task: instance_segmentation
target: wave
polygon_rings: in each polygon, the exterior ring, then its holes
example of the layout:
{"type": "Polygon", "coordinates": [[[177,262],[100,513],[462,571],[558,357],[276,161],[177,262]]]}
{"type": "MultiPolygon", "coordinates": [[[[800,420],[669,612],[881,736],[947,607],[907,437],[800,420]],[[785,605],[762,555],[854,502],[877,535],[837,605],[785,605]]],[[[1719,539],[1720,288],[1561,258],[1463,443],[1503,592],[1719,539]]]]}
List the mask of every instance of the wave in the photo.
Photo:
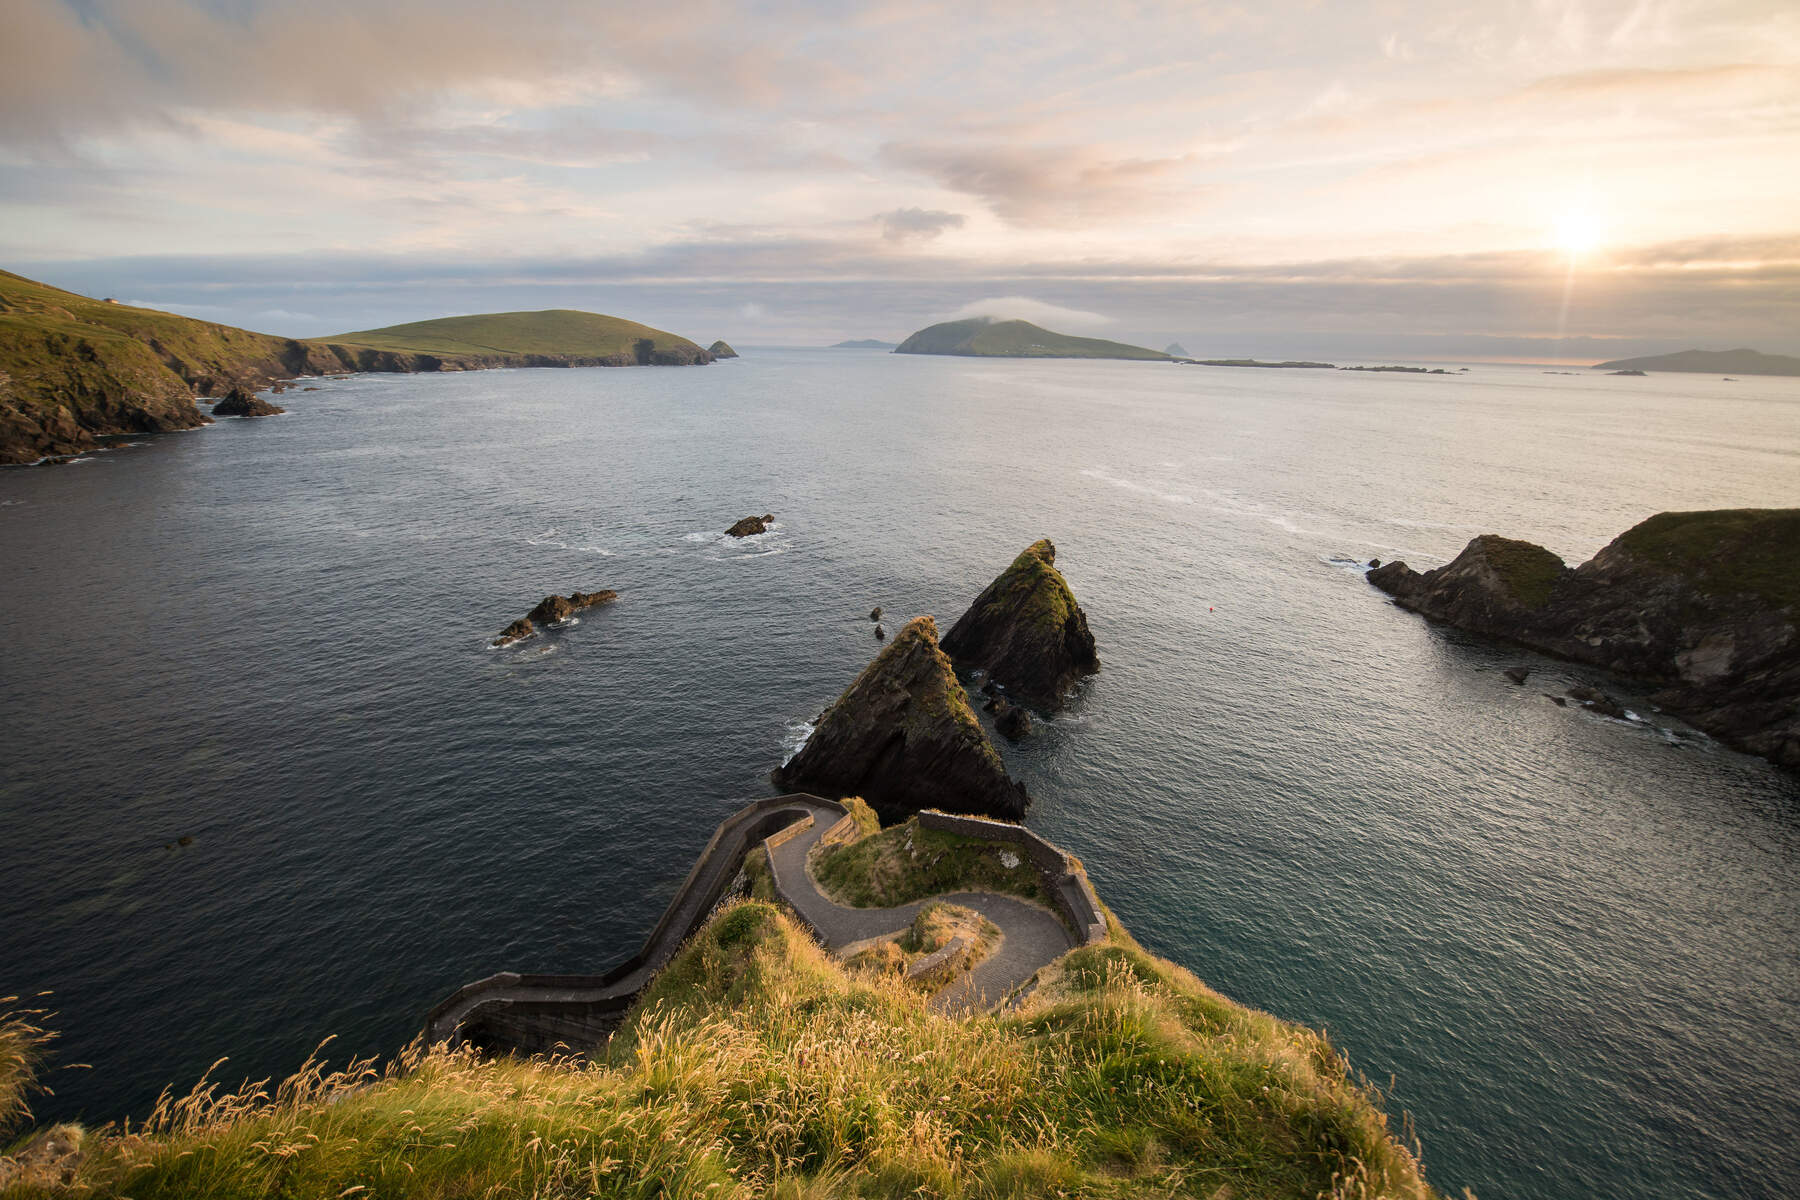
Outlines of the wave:
{"type": "Polygon", "coordinates": [[[582,553],[590,553],[602,556],[613,556],[616,552],[603,546],[580,544],[563,539],[562,531],[555,527],[551,527],[544,532],[534,537],[526,537],[526,544],[533,546],[545,546],[556,549],[582,553]]]}
{"type": "Polygon", "coordinates": [[[816,729],[816,724],[808,720],[790,721],[785,729],[781,742],[783,752],[782,765],[786,766],[804,747],[816,729]]]}

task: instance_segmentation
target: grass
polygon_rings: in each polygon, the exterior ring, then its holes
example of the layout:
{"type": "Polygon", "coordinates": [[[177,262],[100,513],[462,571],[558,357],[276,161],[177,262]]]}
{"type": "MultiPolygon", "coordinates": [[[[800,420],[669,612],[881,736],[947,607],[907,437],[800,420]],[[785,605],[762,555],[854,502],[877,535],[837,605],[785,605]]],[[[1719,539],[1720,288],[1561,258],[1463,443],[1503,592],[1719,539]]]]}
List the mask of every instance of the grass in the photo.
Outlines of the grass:
{"type": "Polygon", "coordinates": [[[1067,625],[1078,606],[1065,579],[1055,567],[1053,545],[1046,539],[1038,541],[1021,553],[984,594],[987,608],[998,608],[1010,617],[1015,613],[1018,623],[1037,629],[1043,637],[1054,639],[1054,645],[1060,645],[1067,625]]]}
{"type": "Polygon", "coordinates": [[[0,1136],[31,1118],[29,1098],[34,1087],[44,1046],[56,1036],[38,1023],[48,1015],[41,1009],[12,1010],[3,1007],[18,1002],[19,996],[0,996],[0,1136]]]}
{"type": "Polygon", "coordinates": [[[933,992],[985,959],[1000,942],[1002,931],[983,915],[964,906],[942,902],[925,905],[908,928],[888,937],[875,939],[844,957],[847,970],[903,974],[910,965],[947,947],[960,936],[965,948],[922,976],[909,979],[909,983],[933,992]]]}
{"type": "Polygon", "coordinates": [[[665,351],[682,348],[698,351],[699,347],[686,338],[621,318],[574,310],[545,310],[446,317],[345,334],[319,340],[403,353],[427,353],[437,355],[538,355],[587,357],[630,356],[639,340],[649,340],[656,349],[665,351]]]}
{"type": "Polygon", "coordinates": [[[1483,535],[1480,540],[1486,559],[1514,597],[1528,607],[1537,608],[1548,602],[1558,581],[1568,569],[1559,557],[1550,551],[1532,543],[1505,538],[1497,535],[1483,535]]]}
{"type": "Polygon", "coordinates": [[[1138,360],[1169,360],[1169,354],[1119,342],[1060,334],[1021,320],[997,321],[982,317],[936,324],[912,334],[894,352],[971,356],[1133,359],[1138,360]]]}
{"type": "Polygon", "coordinates": [[[921,827],[916,817],[847,844],[819,849],[808,866],[821,891],[839,903],[857,907],[889,907],[954,891],[983,890],[1012,894],[1048,907],[1051,902],[1031,861],[1019,848],[921,827]],[[1006,855],[1018,865],[1008,867],[1006,855]]]}
{"type": "Polygon", "coordinates": [[[1237,1006],[1125,940],[1072,952],[1053,971],[1052,987],[1015,1013],[950,1018],[931,1012],[925,995],[888,974],[846,972],[773,905],[748,900],[722,911],[668,966],[598,1061],[479,1059],[468,1053],[412,1049],[384,1069],[365,1061],[328,1074],[315,1061],[282,1085],[222,1094],[209,1086],[163,1104],[147,1125],[90,1139],[74,1185],[86,1195],[140,1200],[275,1197],[823,1197],[1198,1196],[1248,1198],[1432,1197],[1414,1160],[1324,1036],[1237,1006]]]}
{"type": "Polygon", "coordinates": [[[1661,513],[1623,533],[1616,543],[1636,559],[1656,569],[1683,575],[1703,594],[1721,597],[1750,595],[1776,606],[1800,612],[1800,509],[1743,509],[1661,513]]]}

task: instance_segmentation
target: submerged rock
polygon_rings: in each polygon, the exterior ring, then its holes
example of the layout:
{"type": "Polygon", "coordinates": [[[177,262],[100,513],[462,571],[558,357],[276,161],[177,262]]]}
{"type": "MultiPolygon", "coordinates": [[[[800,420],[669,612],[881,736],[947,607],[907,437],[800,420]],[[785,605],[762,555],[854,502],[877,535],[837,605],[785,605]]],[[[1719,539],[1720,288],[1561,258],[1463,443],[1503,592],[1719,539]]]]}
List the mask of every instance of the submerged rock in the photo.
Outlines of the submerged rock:
{"type": "Polygon", "coordinates": [[[984,669],[992,679],[1023,703],[1048,711],[1059,707],[1068,688],[1083,675],[1098,671],[1100,664],[1086,618],[1061,574],[1055,568],[1055,547],[1045,538],[1025,550],[981,594],[943,640],[943,649],[962,667],[984,669]]]}
{"type": "MultiPolygon", "coordinates": [[[[1627,531],[1578,568],[1570,568],[1543,547],[1490,535],[1478,536],[1448,565],[1420,575],[1398,561],[1369,572],[1368,579],[1405,607],[1438,620],[1614,672],[1653,687],[1652,701],[1735,747],[1800,768],[1800,510],[1747,509],[1658,514],[1627,531]]],[[[1591,710],[1623,717],[1623,707],[1599,692],[1590,697],[1569,693],[1591,710]]]]}
{"type": "Polygon", "coordinates": [[[1503,676],[1516,685],[1522,685],[1529,677],[1531,669],[1521,666],[1515,666],[1503,670],[1503,676]]]}
{"type": "Polygon", "coordinates": [[[938,647],[936,625],[930,616],[912,620],[822,715],[803,749],[771,776],[778,787],[835,797],[862,795],[887,823],[926,808],[1019,820],[1030,803],[1026,788],[1008,778],[1000,758],[972,710],[947,656],[938,647]]]}
{"type": "Polygon", "coordinates": [[[1031,732],[1033,721],[1029,711],[1022,706],[1013,704],[1001,698],[996,698],[993,709],[996,729],[1011,741],[1016,742],[1031,732]]]}
{"type": "Polygon", "coordinates": [[[742,518],[725,531],[730,536],[738,538],[746,537],[766,532],[767,527],[774,519],[773,514],[765,514],[760,517],[753,516],[742,518]]]}
{"type": "Polygon", "coordinates": [[[281,414],[286,410],[259,398],[243,387],[234,387],[212,409],[213,416],[233,416],[256,417],[281,414]]]}
{"type": "Polygon", "coordinates": [[[883,610],[881,606],[877,606],[870,611],[869,620],[878,622],[881,618],[883,610]]]}
{"type": "Polygon", "coordinates": [[[522,618],[513,622],[502,631],[491,643],[496,648],[507,646],[535,635],[536,630],[530,619],[522,618]]]}

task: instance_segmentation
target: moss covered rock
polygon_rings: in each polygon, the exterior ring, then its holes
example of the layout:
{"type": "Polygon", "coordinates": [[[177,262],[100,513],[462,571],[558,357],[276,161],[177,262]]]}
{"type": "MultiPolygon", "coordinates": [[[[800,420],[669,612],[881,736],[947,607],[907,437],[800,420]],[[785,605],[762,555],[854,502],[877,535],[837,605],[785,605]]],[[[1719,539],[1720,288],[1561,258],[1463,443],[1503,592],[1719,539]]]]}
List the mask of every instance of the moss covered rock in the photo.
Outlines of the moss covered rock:
{"type": "Polygon", "coordinates": [[[1368,579],[1407,608],[1471,631],[1509,640],[1579,662],[1597,665],[1655,688],[1652,701],[1728,743],[1787,765],[1800,767],[1800,510],[1728,510],[1658,514],[1626,532],[1576,569],[1540,546],[1490,535],[1475,538],[1449,565],[1421,574],[1396,561],[1369,572],[1368,579]]]}
{"type": "Polygon", "coordinates": [[[778,787],[833,797],[862,796],[885,821],[895,821],[927,807],[1018,820],[1030,802],[1024,786],[1009,779],[1002,762],[972,710],[947,656],[939,648],[933,618],[921,616],[908,624],[820,718],[805,747],[772,776],[778,787]]]}
{"type": "Polygon", "coordinates": [[[961,667],[984,670],[1015,699],[1044,711],[1060,707],[1069,688],[1083,675],[1098,671],[1100,664],[1086,617],[1055,564],[1055,546],[1044,538],[1023,551],[1004,572],[985,589],[943,640],[943,648],[961,667]]]}

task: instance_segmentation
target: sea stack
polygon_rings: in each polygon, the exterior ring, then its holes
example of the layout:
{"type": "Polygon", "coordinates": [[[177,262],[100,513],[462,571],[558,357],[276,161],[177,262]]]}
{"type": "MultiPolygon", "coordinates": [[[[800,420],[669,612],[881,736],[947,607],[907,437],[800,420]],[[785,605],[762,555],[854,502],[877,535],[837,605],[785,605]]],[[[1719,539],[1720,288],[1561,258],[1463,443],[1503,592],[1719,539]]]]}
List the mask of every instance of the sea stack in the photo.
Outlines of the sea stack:
{"type": "Polygon", "coordinates": [[[1625,532],[1583,565],[1572,569],[1544,547],[1491,535],[1476,537],[1449,565],[1420,574],[1397,560],[1369,572],[1367,578],[1404,607],[1438,620],[1609,670],[1655,688],[1650,700],[1735,747],[1800,768],[1800,509],[1660,513],[1625,532]]]}
{"type": "Polygon", "coordinates": [[[938,647],[935,622],[928,616],[913,619],[820,717],[803,750],[771,776],[778,787],[838,798],[860,794],[888,824],[926,808],[1019,821],[1030,802],[1024,786],[1009,779],[1000,758],[975,715],[947,657],[938,647]]]}
{"type": "Polygon", "coordinates": [[[286,410],[263,400],[241,386],[232,388],[225,397],[216,404],[212,411],[214,416],[258,417],[282,414],[286,410]]]}
{"type": "Polygon", "coordinates": [[[723,340],[717,340],[710,346],[708,352],[716,359],[727,359],[740,357],[738,353],[723,340]]]}
{"type": "Polygon", "coordinates": [[[1060,707],[1071,684],[1100,668],[1095,643],[1085,616],[1062,575],[1055,569],[1055,547],[1045,538],[1028,547],[980,595],[943,640],[943,650],[963,668],[982,669],[1015,700],[1047,712],[1060,707]]]}
{"type": "Polygon", "coordinates": [[[745,517],[736,522],[725,531],[727,535],[736,538],[742,538],[759,534],[766,532],[767,527],[774,519],[773,514],[765,514],[760,517],[755,516],[745,517]]]}

